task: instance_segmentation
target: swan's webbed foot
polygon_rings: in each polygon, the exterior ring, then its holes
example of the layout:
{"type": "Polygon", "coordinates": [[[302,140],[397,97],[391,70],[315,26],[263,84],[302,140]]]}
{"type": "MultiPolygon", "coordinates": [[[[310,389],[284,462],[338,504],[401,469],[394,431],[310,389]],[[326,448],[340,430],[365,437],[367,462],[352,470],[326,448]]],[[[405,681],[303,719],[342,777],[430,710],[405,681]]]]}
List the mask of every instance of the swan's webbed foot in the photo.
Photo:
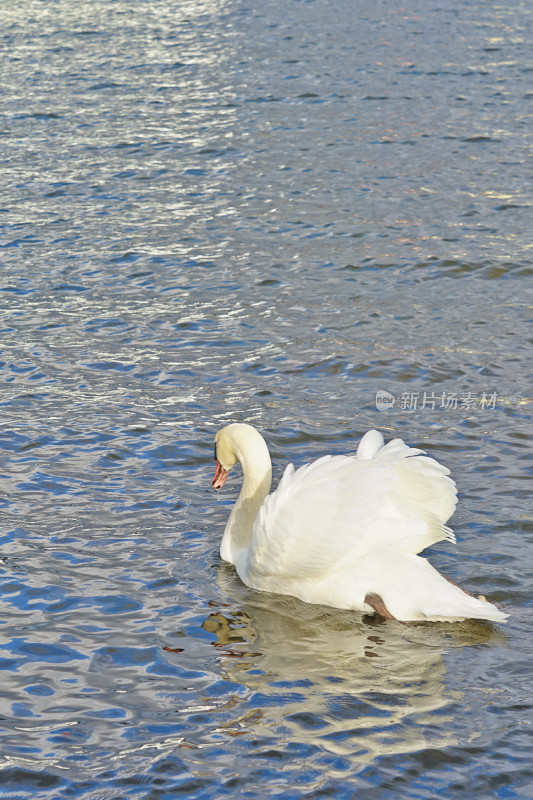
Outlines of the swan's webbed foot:
{"type": "Polygon", "coordinates": [[[370,592],[365,595],[364,601],[373,608],[378,615],[384,619],[393,620],[399,622],[399,620],[389,611],[380,595],[374,592],[370,592]]]}

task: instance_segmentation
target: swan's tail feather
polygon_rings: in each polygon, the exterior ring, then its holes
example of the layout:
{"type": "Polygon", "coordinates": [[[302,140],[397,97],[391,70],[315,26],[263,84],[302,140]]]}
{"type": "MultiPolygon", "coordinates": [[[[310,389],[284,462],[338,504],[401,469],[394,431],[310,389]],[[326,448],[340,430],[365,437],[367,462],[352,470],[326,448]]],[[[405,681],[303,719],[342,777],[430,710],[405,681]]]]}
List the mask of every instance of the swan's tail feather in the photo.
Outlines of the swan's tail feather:
{"type": "Polygon", "coordinates": [[[475,597],[444,577],[425,559],[417,556],[380,551],[368,556],[364,559],[367,572],[366,578],[372,579],[372,590],[380,595],[390,612],[398,619],[404,621],[455,621],[467,619],[479,619],[502,623],[507,619],[508,615],[501,611],[493,604],[481,597],[475,597]],[[391,580],[390,575],[393,570],[398,580],[391,580]],[[384,568],[388,577],[383,581],[384,568]]]}

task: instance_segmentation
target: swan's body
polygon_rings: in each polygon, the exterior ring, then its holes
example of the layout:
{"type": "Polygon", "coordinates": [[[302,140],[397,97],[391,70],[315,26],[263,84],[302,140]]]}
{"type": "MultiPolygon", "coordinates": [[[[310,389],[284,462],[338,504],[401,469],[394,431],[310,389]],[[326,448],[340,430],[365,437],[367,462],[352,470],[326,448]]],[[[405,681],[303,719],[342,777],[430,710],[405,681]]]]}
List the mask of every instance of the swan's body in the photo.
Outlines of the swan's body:
{"type": "Polygon", "coordinates": [[[326,456],[296,470],[292,464],[287,467],[277,489],[270,495],[271,461],[265,441],[253,426],[236,423],[221,429],[215,436],[217,469],[212,486],[221,488],[231,467],[239,460],[243,470],[243,485],[226,526],[220,550],[223,559],[234,564],[242,582],[255,589],[295,596],[306,602],[372,613],[376,611],[403,621],[452,621],[474,618],[503,622],[507,616],[486,600],[471,596],[444,577],[417,553],[439,540],[456,541],[453,532],[445,524],[457,505],[455,484],[448,476],[450,470],[397,438],[384,445],[382,434],[371,430],[362,438],[355,456],[326,456]]]}

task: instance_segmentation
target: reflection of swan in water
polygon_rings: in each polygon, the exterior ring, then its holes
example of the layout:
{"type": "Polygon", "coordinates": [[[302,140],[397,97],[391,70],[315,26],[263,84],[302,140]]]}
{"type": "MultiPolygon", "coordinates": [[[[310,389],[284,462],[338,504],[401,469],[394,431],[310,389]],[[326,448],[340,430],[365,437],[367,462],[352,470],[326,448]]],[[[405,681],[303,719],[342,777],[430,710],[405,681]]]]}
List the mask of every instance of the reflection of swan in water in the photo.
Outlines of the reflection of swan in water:
{"type": "MultiPolygon", "coordinates": [[[[231,568],[224,565],[219,569],[218,578],[221,589],[238,603],[219,607],[203,622],[203,628],[215,637],[214,645],[223,665],[226,679],[242,685],[256,693],[258,711],[253,718],[254,735],[277,736],[281,748],[287,741],[313,744],[339,755],[347,754],[367,762],[380,755],[414,751],[426,747],[442,747],[457,743],[457,734],[454,730],[452,704],[458,697],[446,688],[443,651],[451,647],[485,642],[501,635],[486,623],[470,622],[451,628],[446,624],[409,627],[390,622],[374,624],[353,613],[303,603],[295,598],[255,592],[242,585],[231,568]]],[[[245,734],[250,725],[245,716],[220,727],[230,735],[245,734]]]]}

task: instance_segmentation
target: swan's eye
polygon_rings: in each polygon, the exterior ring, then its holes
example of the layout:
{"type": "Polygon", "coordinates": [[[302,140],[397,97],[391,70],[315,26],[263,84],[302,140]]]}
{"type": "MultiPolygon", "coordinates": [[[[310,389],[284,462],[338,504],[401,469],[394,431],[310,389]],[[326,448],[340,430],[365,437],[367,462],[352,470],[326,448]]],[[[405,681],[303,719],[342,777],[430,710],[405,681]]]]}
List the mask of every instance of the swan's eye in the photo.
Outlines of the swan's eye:
{"type": "Polygon", "coordinates": [[[219,460],[217,458],[217,448],[215,443],[214,450],[214,457],[215,461],[219,460]]]}

